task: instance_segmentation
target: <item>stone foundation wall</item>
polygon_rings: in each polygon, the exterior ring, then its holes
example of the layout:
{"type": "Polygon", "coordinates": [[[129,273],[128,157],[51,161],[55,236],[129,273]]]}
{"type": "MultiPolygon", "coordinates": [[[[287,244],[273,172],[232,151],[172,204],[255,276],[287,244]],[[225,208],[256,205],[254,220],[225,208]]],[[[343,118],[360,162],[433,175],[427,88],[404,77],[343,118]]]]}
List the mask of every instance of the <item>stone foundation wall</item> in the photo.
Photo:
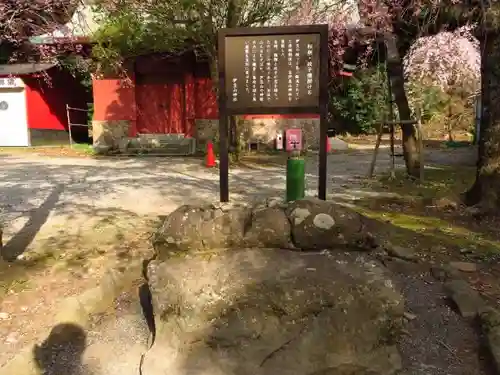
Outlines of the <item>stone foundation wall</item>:
{"type": "MultiPolygon", "coordinates": [[[[256,119],[248,120],[238,119],[242,140],[246,144],[254,142],[274,148],[275,139],[278,132],[283,132],[287,129],[294,128],[301,128],[303,132],[304,146],[307,149],[319,149],[319,128],[320,124],[319,119],[256,119]]],[[[196,137],[199,149],[203,150],[205,145],[208,140],[218,140],[218,120],[196,120],[196,137]]]]}
{"type": "Polygon", "coordinates": [[[29,129],[30,137],[30,142],[31,146],[61,145],[65,145],[69,144],[69,133],[65,130],[41,129],[29,129]]]}
{"type": "MultiPolygon", "coordinates": [[[[303,130],[304,144],[305,149],[311,149],[315,150],[319,148],[319,119],[256,119],[248,120],[238,119],[238,124],[243,145],[247,145],[251,143],[256,143],[260,146],[272,148],[275,148],[275,139],[278,132],[284,132],[288,129],[293,128],[300,128],[303,130]]],[[[123,149],[123,142],[129,142],[129,133],[130,121],[126,120],[116,120],[112,121],[93,121],[92,126],[93,142],[94,148],[109,149],[123,149]]],[[[218,120],[196,120],[196,134],[195,134],[197,149],[204,151],[208,140],[218,142],[218,120]]]]}
{"type": "Polygon", "coordinates": [[[94,147],[99,148],[103,148],[116,149],[120,148],[121,143],[128,138],[130,123],[128,120],[114,120],[112,121],[92,121],[92,127],[93,143],[94,147]]]}

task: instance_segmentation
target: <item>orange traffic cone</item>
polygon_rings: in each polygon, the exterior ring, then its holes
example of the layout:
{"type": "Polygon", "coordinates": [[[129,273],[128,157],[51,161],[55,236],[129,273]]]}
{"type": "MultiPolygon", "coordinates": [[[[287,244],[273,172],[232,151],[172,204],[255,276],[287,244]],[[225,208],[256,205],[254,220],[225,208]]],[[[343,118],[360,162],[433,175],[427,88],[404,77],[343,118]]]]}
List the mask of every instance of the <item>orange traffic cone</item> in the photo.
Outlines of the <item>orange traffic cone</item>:
{"type": "Polygon", "coordinates": [[[211,168],[216,166],[215,153],[214,155],[213,145],[211,141],[210,140],[207,144],[206,151],[206,166],[207,168],[211,168]]]}
{"type": "Polygon", "coordinates": [[[327,136],[326,141],[326,152],[329,153],[331,152],[331,146],[329,138],[327,136]]]}

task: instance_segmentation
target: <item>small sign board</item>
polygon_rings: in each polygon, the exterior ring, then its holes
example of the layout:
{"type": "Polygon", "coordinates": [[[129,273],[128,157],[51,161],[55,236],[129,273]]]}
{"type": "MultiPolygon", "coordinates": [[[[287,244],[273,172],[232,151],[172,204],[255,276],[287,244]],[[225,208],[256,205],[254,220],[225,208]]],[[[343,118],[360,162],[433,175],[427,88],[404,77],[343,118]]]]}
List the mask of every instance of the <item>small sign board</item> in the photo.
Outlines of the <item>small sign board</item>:
{"type": "Polygon", "coordinates": [[[320,34],[291,34],[285,35],[235,36],[226,38],[226,50],[225,63],[227,107],[229,111],[243,108],[280,107],[317,107],[319,102],[319,68],[320,34]]]}
{"type": "Polygon", "coordinates": [[[288,129],[286,132],[286,151],[290,152],[299,150],[298,151],[302,150],[302,130],[300,129],[295,128],[293,129],[288,129]]]}
{"type": "Polygon", "coordinates": [[[23,82],[20,78],[16,77],[6,76],[8,77],[2,76],[0,76],[0,89],[3,88],[10,88],[8,89],[16,88],[20,88],[24,87],[24,83],[23,82]]]}
{"type": "MultiPolygon", "coordinates": [[[[220,202],[229,202],[229,157],[228,152],[229,116],[243,115],[292,114],[320,114],[320,139],[318,198],[326,200],[327,162],[327,131],[329,67],[328,25],[310,25],[277,27],[237,28],[221,29],[218,33],[219,109],[220,161],[220,202]]],[[[297,150],[302,148],[302,134],[293,133],[295,138],[285,144],[287,149],[297,150]]]]}

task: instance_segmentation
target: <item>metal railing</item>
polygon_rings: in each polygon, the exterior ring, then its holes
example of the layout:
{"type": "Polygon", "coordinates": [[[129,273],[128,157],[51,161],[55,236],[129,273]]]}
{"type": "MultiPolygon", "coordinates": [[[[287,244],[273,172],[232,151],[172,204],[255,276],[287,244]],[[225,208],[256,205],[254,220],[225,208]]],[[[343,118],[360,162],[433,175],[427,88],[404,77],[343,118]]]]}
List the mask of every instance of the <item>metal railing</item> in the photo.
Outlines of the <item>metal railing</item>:
{"type": "Polygon", "coordinates": [[[71,148],[73,146],[72,131],[72,127],[83,127],[90,128],[90,124],[86,124],[72,123],[70,113],[71,111],[75,111],[84,112],[88,114],[90,110],[91,109],[85,109],[70,107],[70,106],[66,104],[66,109],[68,125],[69,140],[71,148]]]}

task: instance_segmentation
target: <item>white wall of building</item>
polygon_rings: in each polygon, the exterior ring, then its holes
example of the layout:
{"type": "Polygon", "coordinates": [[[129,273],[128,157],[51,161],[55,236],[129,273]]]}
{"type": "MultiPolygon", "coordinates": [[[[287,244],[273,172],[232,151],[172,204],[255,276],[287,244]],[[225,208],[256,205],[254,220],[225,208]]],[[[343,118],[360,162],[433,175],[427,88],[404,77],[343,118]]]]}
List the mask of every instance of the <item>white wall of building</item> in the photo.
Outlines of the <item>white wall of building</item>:
{"type": "Polygon", "coordinates": [[[26,147],[30,145],[29,134],[28,130],[25,86],[23,82],[20,78],[0,77],[0,146],[7,146],[26,147]]]}

